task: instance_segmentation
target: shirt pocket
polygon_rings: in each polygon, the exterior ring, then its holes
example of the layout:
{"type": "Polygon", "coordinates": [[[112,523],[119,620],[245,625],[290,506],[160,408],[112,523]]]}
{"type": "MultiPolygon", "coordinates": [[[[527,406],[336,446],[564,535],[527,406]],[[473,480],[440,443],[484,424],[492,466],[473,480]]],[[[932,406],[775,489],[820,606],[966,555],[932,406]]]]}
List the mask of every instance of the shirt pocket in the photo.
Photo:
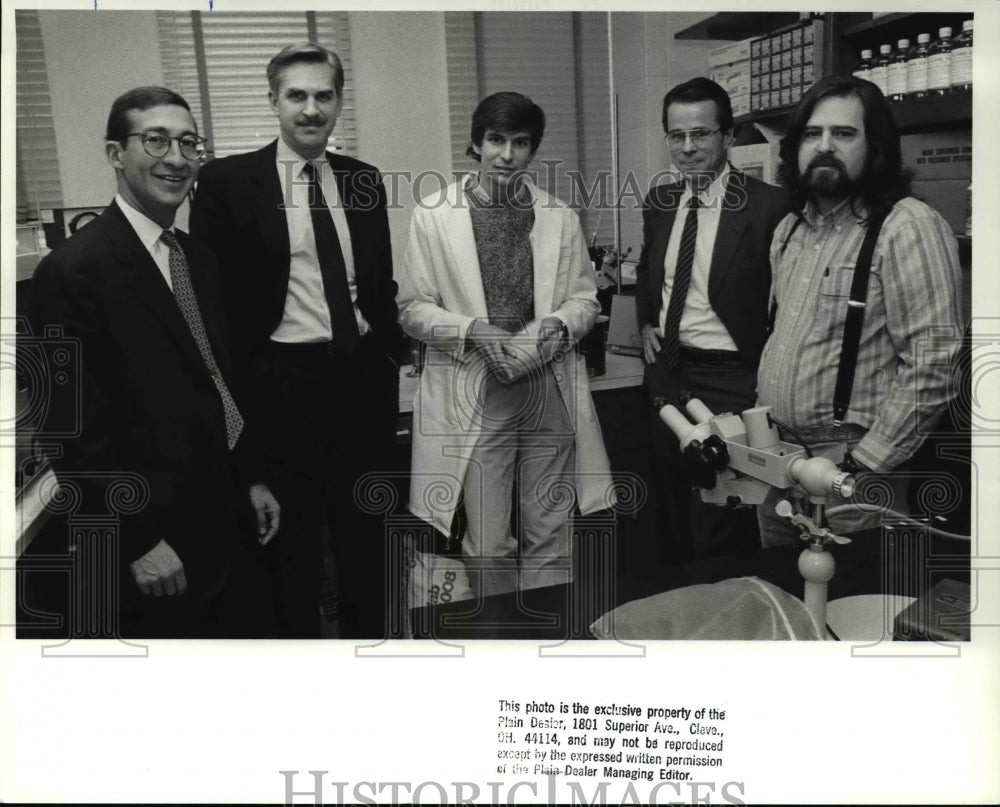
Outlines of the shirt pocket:
{"type": "Polygon", "coordinates": [[[836,338],[842,335],[847,314],[854,273],[854,265],[841,264],[827,267],[820,281],[818,295],[816,314],[814,322],[813,332],[816,336],[824,338],[836,338]]]}

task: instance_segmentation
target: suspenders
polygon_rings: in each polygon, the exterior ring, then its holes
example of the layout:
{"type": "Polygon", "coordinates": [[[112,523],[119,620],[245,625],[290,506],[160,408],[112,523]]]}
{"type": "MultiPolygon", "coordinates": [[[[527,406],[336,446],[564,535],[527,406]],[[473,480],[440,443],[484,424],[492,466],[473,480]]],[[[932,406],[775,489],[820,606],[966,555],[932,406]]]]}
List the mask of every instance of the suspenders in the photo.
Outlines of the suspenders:
{"type": "MultiPolygon", "coordinates": [[[[859,253],[852,280],[833,402],[833,422],[835,426],[841,425],[850,403],[857,360],[858,349],[865,312],[871,265],[876,243],[885,217],[870,219],[859,253]]],[[[785,238],[779,252],[779,256],[783,255],[792,236],[803,219],[799,215],[785,238]]],[[[768,325],[768,333],[773,332],[777,309],[776,299],[772,296],[768,325]]]]}
{"type": "Polygon", "coordinates": [[[841,424],[849,406],[853,385],[858,349],[865,312],[871,265],[877,239],[883,222],[882,218],[869,220],[867,230],[862,243],[854,273],[848,306],[833,404],[834,416],[833,420],[835,427],[841,424]]]}

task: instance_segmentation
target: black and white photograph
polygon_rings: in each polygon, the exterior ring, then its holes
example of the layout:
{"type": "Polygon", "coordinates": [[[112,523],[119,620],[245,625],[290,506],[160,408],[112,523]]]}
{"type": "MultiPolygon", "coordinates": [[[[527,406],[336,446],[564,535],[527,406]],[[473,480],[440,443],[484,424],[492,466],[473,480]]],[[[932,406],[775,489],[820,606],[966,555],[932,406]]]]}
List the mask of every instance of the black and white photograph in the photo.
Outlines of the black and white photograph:
{"type": "Polygon", "coordinates": [[[498,804],[994,803],[999,799],[1000,527],[1000,309],[993,255],[1000,162],[988,139],[995,129],[1000,8],[985,0],[881,11],[831,0],[816,10],[783,2],[708,9],[689,3],[484,3],[64,2],[21,1],[3,6],[3,174],[0,598],[0,802],[498,804]]]}

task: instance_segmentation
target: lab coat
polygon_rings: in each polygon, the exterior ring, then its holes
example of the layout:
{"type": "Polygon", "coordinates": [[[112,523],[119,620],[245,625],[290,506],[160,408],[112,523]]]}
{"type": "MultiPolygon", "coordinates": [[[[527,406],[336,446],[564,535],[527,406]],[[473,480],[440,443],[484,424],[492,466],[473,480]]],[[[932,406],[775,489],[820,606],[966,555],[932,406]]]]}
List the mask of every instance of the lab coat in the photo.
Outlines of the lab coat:
{"type": "MultiPolygon", "coordinates": [[[[401,327],[412,337],[427,343],[426,359],[414,402],[409,510],[449,535],[471,452],[479,437],[480,394],[485,366],[479,353],[467,349],[466,337],[473,320],[488,317],[474,234],[462,181],[423,199],[413,213],[408,245],[400,275],[398,300],[401,327]]],[[[552,315],[564,321],[574,344],[586,335],[598,316],[595,275],[577,214],[559,200],[529,183],[536,218],[530,234],[534,273],[534,320],[515,336],[515,342],[531,354],[541,320],[552,315]]],[[[616,500],[609,462],[592,400],[583,356],[571,349],[557,354],[551,369],[575,430],[575,478],[571,480],[582,515],[613,506],[616,500]]]]}

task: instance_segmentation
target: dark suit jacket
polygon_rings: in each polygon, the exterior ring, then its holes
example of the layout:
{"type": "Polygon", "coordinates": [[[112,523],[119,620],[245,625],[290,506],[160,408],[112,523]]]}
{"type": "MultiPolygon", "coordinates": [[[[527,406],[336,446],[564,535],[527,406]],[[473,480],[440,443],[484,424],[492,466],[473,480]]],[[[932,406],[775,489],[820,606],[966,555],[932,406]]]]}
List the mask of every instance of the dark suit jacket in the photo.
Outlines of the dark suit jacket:
{"type": "MultiPolygon", "coordinates": [[[[125,566],[165,539],[181,557],[191,591],[207,590],[221,579],[235,534],[236,506],[232,453],[228,450],[223,406],[195,341],[164,278],[119,207],[113,202],[104,213],[48,255],[37,267],[32,284],[32,320],[36,337],[52,325],[61,327],[63,337],[79,347],[79,355],[67,364],[55,359],[51,365],[46,430],[71,435],[57,439],[63,455],[52,460],[59,480],[82,489],[87,510],[108,512],[106,498],[116,476],[135,474],[142,478],[138,500],[148,497],[147,505],[130,514],[126,496],[116,499],[120,518],[121,562],[125,566]]],[[[219,293],[217,264],[209,251],[178,230],[215,358],[232,390],[233,374],[226,346],[224,316],[219,293]]]]}
{"type": "MultiPolygon", "coordinates": [[[[786,191],[733,171],[727,185],[709,272],[709,297],[712,307],[729,332],[740,354],[750,367],[756,368],[766,339],[771,274],[769,252],[772,235],[778,223],[791,209],[790,198],[786,191]]],[[[685,187],[683,182],[656,186],[646,198],[643,211],[643,246],[637,269],[636,305],[639,328],[648,323],[657,326],[661,307],[665,255],[678,204],[685,187]]]]}
{"type": "MultiPolygon", "coordinates": [[[[290,273],[290,246],[281,185],[275,163],[277,145],[277,140],[257,151],[208,162],[201,171],[191,215],[191,232],[214,251],[223,269],[224,294],[235,339],[243,359],[268,340],[282,318],[290,273]]],[[[395,299],[397,287],[392,275],[392,261],[385,192],[378,169],[349,157],[328,153],[351,233],[359,308],[384,352],[396,361],[404,344],[395,299]]]]}

